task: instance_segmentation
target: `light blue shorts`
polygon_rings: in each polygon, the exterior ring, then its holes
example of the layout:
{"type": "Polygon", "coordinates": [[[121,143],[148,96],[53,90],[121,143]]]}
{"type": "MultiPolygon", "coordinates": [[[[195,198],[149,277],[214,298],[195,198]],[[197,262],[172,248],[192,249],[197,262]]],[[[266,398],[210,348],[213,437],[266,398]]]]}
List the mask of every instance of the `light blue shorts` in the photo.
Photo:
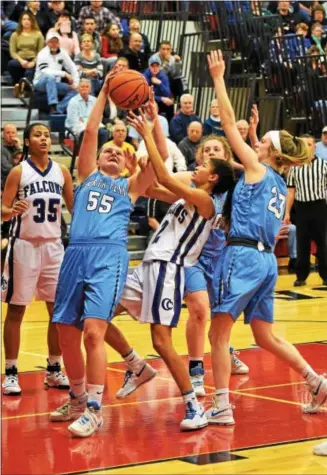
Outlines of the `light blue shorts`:
{"type": "Polygon", "coordinates": [[[70,244],[66,251],[60,272],[52,322],[73,325],[83,330],[84,318],[97,318],[108,322],[112,319],[123,290],[127,276],[129,256],[125,245],[89,243],[70,244]]]}
{"type": "Polygon", "coordinates": [[[271,323],[273,322],[273,310],[274,290],[278,274],[277,269],[277,261],[274,253],[261,252],[257,249],[243,246],[227,246],[223,252],[214,273],[213,282],[213,302],[211,308],[211,315],[213,316],[217,313],[229,313],[235,321],[243,311],[245,316],[244,323],[250,323],[252,318],[256,318],[271,323]]]}
{"type": "Polygon", "coordinates": [[[209,297],[211,298],[212,290],[212,283],[214,272],[218,264],[218,261],[221,256],[221,251],[215,257],[211,256],[201,255],[197,264],[191,267],[185,268],[185,282],[184,297],[189,293],[193,293],[199,291],[206,291],[209,293],[209,297]]]}

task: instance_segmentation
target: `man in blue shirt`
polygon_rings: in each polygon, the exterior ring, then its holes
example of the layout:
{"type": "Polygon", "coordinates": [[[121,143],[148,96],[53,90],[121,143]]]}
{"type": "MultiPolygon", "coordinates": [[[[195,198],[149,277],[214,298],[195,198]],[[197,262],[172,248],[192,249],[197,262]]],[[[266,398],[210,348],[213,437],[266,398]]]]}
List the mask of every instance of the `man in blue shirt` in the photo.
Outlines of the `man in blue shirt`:
{"type": "MultiPolygon", "coordinates": [[[[90,80],[82,78],[79,85],[78,90],[79,94],[75,96],[69,101],[67,109],[67,116],[65,122],[65,126],[71,130],[78,137],[79,145],[81,144],[84,134],[84,130],[86,126],[87,120],[96,101],[96,98],[90,94],[91,86],[90,80]]],[[[98,128],[98,148],[100,149],[109,139],[109,133],[102,123],[102,127],[98,128]]]]}
{"type": "Polygon", "coordinates": [[[187,128],[190,123],[196,121],[201,122],[200,117],[194,114],[193,109],[194,100],[192,95],[188,94],[182,95],[180,100],[181,106],[180,112],[171,120],[170,125],[170,135],[172,140],[177,144],[183,139],[187,136],[187,128]]]}
{"type": "Polygon", "coordinates": [[[324,159],[325,160],[327,160],[327,126],[324,126],[322,130],[321,141],[316,143],[316,151],[315,149],[316,156],[317,156],[324,159]]]}

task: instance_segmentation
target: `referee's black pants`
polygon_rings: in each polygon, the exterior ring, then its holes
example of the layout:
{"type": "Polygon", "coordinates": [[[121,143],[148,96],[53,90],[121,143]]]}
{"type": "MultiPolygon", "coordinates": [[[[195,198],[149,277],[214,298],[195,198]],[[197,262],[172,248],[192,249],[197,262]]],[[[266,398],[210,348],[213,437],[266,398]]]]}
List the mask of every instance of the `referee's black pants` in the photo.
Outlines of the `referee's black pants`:
{"type": "Polygon", "coordinates": [[[310,272],[310,257],[311,241],[315,242],[317,247],[318,269],[320,277],[324,280],[327,280],[327,238],[326,234],[327,230],[327,204],[325,200],[316,200],[318,201],[303,202],[295,201],[296,213],[296,226],[297,248],[297,255],[296,274],[298,280],[305,281],[310,272]]]}

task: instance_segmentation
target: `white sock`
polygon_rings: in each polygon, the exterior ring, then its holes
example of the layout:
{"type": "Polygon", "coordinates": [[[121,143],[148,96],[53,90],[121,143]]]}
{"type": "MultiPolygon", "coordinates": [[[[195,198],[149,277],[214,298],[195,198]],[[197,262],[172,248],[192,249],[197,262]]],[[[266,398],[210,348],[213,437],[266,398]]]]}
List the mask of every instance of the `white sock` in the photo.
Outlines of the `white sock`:
{"type": "Polygon", "coordinates": [[[60,366],[62,363],[62,357],[61,355],[57,356],[55,356],[49,355],[48,358],[48,363],[50,366],[54,366],[57,362],[60,366]]]}
{"type": "Polygon", "coordinates": [[[142,358],[132,349],[127,355],[123,356],[125,362],[128,368],[129,369],[134,372],[139,373],[142,369],[144,367],[145,363],[144,359],[142,358]]]}
{"type": "Polygon", "coordinates": [[[195,394],[194,389],[191,390],[181,394],[183,395],[182,396],[185,404],[186,406],[188,402],[191,402],[194,408],[197,409],[198,407],[198,401],[195,394]]]}
{"type": "Polygon", "coordinates": [[[5,362],[5,368],[8,369],[14,367],[18,368],[17,367],[17,359],[6,359],[5,362]]]}
{"type": "Polygon", "coordinates": [[[218,407],[226,407],[229,403],[229,388],[225,388],[221,389],[216,389],[215,394],[216,392],[216,397],[218,405],[218,407]]]}
{"type": "Polygon", "coordinates": [[[101,407],[103,395],[104,389],[104,385],[102,385],[88,384],[88,401],[86,402],[92,402],[90,401],[97,402],[101,407]]]}
{"type": "Polygon", "coordinates": [[[85,383],[85,379],[84,377],[78,380],[69,380],[70,386],[70,390],[75,397],[79,397],[84,394],[86,390],[85,383]]]}
{"type": "Polygon", "coordinates": [[[310,365],[307,365],[304,369],[303,368],[302,375],[307,382],[312,388],[316,388],[320,381],[320,376],[312,369],[310,365]]]}

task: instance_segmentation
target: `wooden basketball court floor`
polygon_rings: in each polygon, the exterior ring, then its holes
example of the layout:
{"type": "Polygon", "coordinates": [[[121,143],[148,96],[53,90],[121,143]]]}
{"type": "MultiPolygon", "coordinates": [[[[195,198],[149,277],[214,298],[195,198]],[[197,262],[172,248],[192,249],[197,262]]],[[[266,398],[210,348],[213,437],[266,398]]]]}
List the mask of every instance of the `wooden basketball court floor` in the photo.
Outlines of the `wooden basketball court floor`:
{"type": "MultiPolygon", "coordinates": [[[[164,364],[155,354],[151,345],[148,326],[138,324],[125,314],[115,321],[125,333],[135,349],[149,360],[158,371],[156,378],[125,400],[117,400],[114,395],[123,382],[125,368],[117,354],[108,349],[107,387],[104,398],[104,426],[92,437],[85,439],[73,439],[66,429],[68,423],[49,423],[48,412],[65,402],[67,395],[66,391],[42,389],[46,351],[46,335],[47,319],[44,304],[33,302],[28,308],[23,324],[19,366],[22,397],[2,397],[2,474],[67,474],[71,473],[118,474],[327,474],[327,457],[312,456],[312,447],[327,436],[327,406],[318,415],[303,415],[300,405],[307,400],[308,394],[300,377],[268,353],[256,347],[249,328],[240,319],[233,328],[232,341],[234,347],[241,350],[240,357],[250,368],[249,375],[231,377],[231,400],[235,407],[235,428],[210,426],[202,430],[189,433],[181,433],[178,428],[184,408],[177,388],[164,364]]],[[[327,287],[323,287],[317,274],[311,274],[306,287],[292,288],[294,276],[279,276],[275,305],[275,327],[277,334],[293,342],[313,367],[320,373],[327,371],[327,287]]],[[[187,310],[183,309],[179,327],[175,332],[175,342],[180,355],[186,355],[185,330],[187,310]]],[[[203,404],[208,407],[214,388],[210,364],[210,346],[206,341],[206,397],[203,404]]]]}

